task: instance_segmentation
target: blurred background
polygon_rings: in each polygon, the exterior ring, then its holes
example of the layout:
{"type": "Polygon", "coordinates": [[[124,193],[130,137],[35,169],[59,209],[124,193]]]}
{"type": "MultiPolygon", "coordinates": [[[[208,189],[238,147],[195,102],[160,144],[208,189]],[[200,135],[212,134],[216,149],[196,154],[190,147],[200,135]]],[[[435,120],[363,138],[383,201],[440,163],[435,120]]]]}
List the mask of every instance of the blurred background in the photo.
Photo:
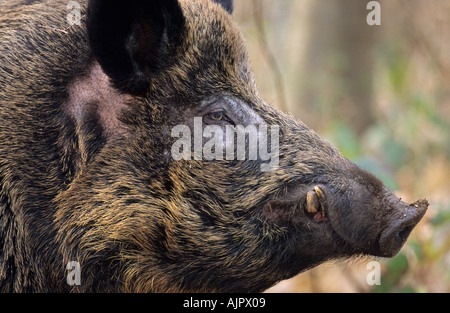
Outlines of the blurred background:
{"type": "Polygon", "coordinates": [[[406,201],[412,202],[425,197],[430,203],[429,210],[400,253],[392,259],[371,258],[327,263],[280,283],[267,292],[450,292],[450,0],[380,0],[381,25],[369,26],[366,19],[371,10],[366,9],[369,0],[235,0],[235,17],[247,42],[260,93],[267,102],[294,115],[338,147],[343,155],[378,176],[389,188],[406,201]],[[366,265],[374,260],[381,264],[381,284],[370,286],[366,280],[372,269],[366,265]]]}

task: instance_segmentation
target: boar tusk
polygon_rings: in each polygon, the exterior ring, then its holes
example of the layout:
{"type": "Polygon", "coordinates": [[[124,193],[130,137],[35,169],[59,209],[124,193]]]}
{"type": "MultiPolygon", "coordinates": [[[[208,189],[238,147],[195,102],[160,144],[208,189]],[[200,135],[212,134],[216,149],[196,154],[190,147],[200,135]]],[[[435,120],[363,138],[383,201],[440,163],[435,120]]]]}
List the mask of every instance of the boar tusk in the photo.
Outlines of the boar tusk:
{"type": "Polygon", "coordinates": [[[318,201],[320,202],[322,217],[325,217],[325,212],[328,208],[327,202],[325,194],[322,190],[322,189],[317,186],[315,186],[314,189],[315,193],[317,196],[318,201]]]}
{"type": "Polygon", "coordinates": [[[317,195],[315,191],[309,191],[307,194],[307,212],[310,213],[314,213],[318,212],[320,203],[317,195]]]}

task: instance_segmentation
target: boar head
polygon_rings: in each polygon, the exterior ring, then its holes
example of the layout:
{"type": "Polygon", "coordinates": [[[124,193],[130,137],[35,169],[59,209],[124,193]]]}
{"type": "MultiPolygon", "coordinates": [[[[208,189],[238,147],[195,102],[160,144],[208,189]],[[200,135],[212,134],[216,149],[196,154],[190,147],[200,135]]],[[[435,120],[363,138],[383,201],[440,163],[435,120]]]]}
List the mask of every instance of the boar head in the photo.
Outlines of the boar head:
{"type": "Polygon", "coordinates": [[[343,157],[334,147],[301,122],[265,103],[258,93],[242,37],[231,16],[232,2],[207,0],[189,1],[109,1],[91,0],[88,9],[87,33],[93,57],[86,75],[73,81],[65,110],[77,127],[88,134],[91,128],[97,129],[97,140],[87,136],[78,139],[78,147],[89,146],[96,140],[96,148],[86,152],[72,151],[70,160],[74,178],[67,189],[57,196],[56,230],[63,264],[72,260],[80,261],[84,281],[76,290],[153,291],[262,291],[275,283],[328,260],[366,254],[387,257],[395,255],[426,211],[426,200],[410,204],[404,203],[385,188],[381,181],[343,157]],[[214,153],[231,142],[226,132],[239,126],[258,128],[255,138],[260,146],[264,138],[270,154],[276,161],[267,168],[267,159],[248,157],[253,144],[249,136],[241,143],[247,154],[243,159],[235,158],[205,158],[206,146],[215,146],[209,152],[214,153]],[[181,157],[174,157],[173,148],[181,136],[179,131],[189,133],[179,148],[184,150],[181,157]],[[264,136],[261,125],[274,130],[274,136],[264,136]],[[214,137],[214,145],[207,140],[214,137]]]}

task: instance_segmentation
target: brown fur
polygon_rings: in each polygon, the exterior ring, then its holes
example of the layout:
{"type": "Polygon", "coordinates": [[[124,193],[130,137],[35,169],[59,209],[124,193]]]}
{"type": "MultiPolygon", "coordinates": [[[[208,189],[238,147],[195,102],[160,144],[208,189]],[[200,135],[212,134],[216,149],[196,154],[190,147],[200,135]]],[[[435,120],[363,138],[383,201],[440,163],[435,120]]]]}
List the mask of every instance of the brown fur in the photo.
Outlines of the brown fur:
{"type": "Polygon", "coordinates": [[[327,260],[361,254],[394,255],[401,244],[379,246],[377,237],[390,239],[391,210],[406,210],[418,221],[425,211],[427,204],[421,203],[417,212],[394,198],[375,177],[363,171],[341,156],[336,149],[300,122],[268,105],[259,97],[243,40],[229,13],[232,9],[232,1],[193,0],[140,2],[136,1],[91,1],[90,10],[82,0],[82,26],[66,27],[66,0],[19,1],[3,0],[0,4],[0,181],[0,291],[31,291],[187,292],[197,291],[261,291],[279,281],[327,260]],[[261,172],[260,161],[174,161],[169,153],[174,140],[169,131],[178,124],[191,125],[193,117],[209,115],[207,103],[218,104],[238,124],[246,125],[257,119],[280,127],[280,165],[273,171],[261,172]],[[319,185],[325,191],[329,204],[325,219],[315,220],[305,212],[306,193],[319,185]],[[76,260],[81,266],[81,286],[71,286],[66,283],[66,263],[76,260]]]}

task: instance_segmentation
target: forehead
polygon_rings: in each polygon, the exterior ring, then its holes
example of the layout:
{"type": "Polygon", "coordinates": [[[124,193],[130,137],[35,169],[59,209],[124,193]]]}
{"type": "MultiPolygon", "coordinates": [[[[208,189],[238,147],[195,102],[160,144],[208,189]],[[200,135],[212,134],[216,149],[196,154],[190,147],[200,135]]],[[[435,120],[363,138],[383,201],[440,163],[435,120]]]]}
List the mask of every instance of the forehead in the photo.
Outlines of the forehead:
{"type": "Polygon", "coordinates": [[[219,5],[210,0],[181,0],[180,3],[182,7],[186,22],[182,57],[180,59],[182,66],[190,75],[189,80],[201,83],[206,90],[209,85],[225,89],[229,93],[247,95],[252,94],[254,90],[254,80],[245,44],[237,24],[233,21],[232,16],[219,5]]]}

